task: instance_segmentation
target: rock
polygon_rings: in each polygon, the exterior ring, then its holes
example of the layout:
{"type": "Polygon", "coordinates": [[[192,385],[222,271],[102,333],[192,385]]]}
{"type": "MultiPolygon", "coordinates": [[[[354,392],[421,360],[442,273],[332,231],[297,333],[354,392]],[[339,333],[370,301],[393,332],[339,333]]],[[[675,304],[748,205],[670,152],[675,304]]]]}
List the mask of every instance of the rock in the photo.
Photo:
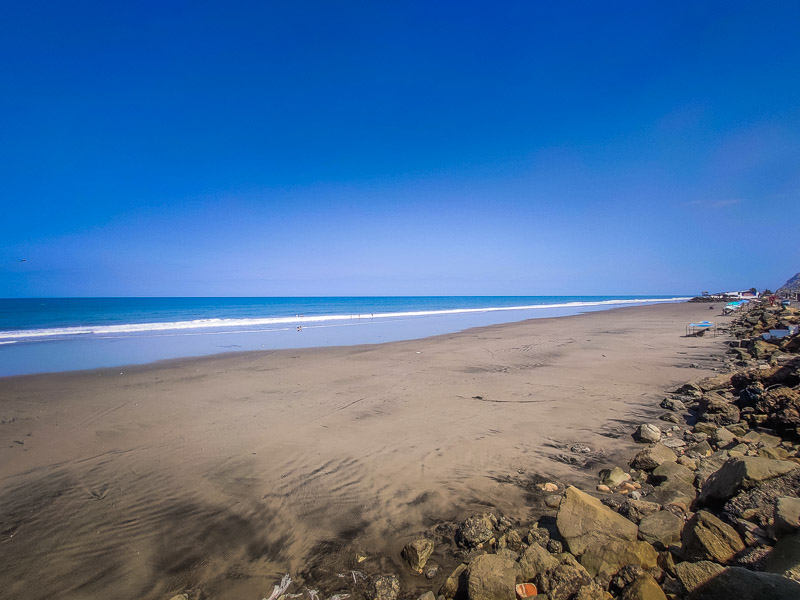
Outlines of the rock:
{"type": "Polygon", "coordinates": [[[609,471],[601,471],[601,478],[603,483],[612,487],[616,487],[630,480],[631,476],[619,467],[615,467],[609,471]]]}
{"type": "Polygon", "coordinates": [[[610,576],[617,572],[623,566],[633,564],[639,565],[645,568],[657,567],[658,553],[649,543],[642,541],[633,542],[620,540],[610,540],[603,543],[595,544],[589,547],[580,558],[580,562],[592,576],[604,573],[610,576]]]}
{"type": "Polygon", "coordinates": [[[446,579],[441,588],[439,594],[449,599],[460,597],[466,594],[467,590],[467,580],[466,573],[468,566],[466,563],[462,563],[454,569],[450,576],[446,579]]]}
{"type": "MultiPolygon", "coordinates": [[[[688,592],[691,593],[722,573],[726,568],[709,561],[701,561],[699,562],[684,562],[678,563],[675,567],[676,577],[688,592]]],[[[737,600],[744,597],[737,594],[734,598],[737,600]]]]}
{"type": "Polygon", "coordinates": [[[768,600],[795,600],[800,597],[800,583],[779,575],[771,573],[757,572],[738,567],[724,568],[718,573],[694,588],[690,596],[691,600],[749,599],[768,600]]]}
{"type": "Polygon", "coordinates": [[[538,486],[540,490],[550,493],[558,491],[558,485],[552,482],[545,482],[547,483],[539,484],[539,486],[538,486]]]}
{"type": "Polygon", "coordinates": [[[657,426],[645,423],[640,425],[634,434],[634,438],[638,441],[645,443],[651,443],[658,442],[661,438],[661,431],[657,426]]]}
{"type": "Polygon", "coordinates": [[[655,579],[649,573],[645,573],[640,576],[631,584],[624,589],[621,600],[667,600],[666,596],[659,586],[655,579]]]}
{"type": "Polygon", "coordinates": [[[662,505],[679,504],[687,506],[691,505],[695,500],[697,493],[696,489],[693,484],[687,482],[679,478],[675,477],[662,483],[655,488],[648,497],[653,501],[661,503],[662,505]]]}
{"type": "Polygon", "coordinates": [[[660,402],[660,407],[670,411],[677,412],[682,412],[686,410],[685,404],[681,401],[677,399],[671,398],[665,398],[660,402]]]}
{"type": "Polygon", "coordinates": [[[396,600],[399,594],[400,588],[400,584],[398,578],[393,575],[382,575],[374,578],[367,591],[368,600],[396,600]]]}
{"type": "Polygon", "coordinates": [[[459,527],[456,538],[459,545],[469,548],[478,548],[491,539],[494,535],[494,524],[493,520],[489,514],[484,513],[479,515],[474,515],[466,519],[459,527]]]}
{"type": "Polygon", "coordinates": [[[711,392],[704,395],[699,407],[698,411],[703,421],[719,426],[734,424],[740,421],[740,412],[738,407],[727,400],[719,394],[711,392]]]}
{"type": "Polygon", "coordinates": [[[558,554],[563,552],[563,545],[559,540],[550,539],[547,544],[547,551],[553,554],[558,554]]]}
{"type": "Polygon", "coordinates": [[[606,507],[598,500],[570,485],[566,491],[557,515],[557,526],[560,533],[570,551],[578,557],[590,546],[611,539],[617,539],[633,541],[637,539],[638,527],[622,516],[606,507]]]}
{"type": "Polygon", "coordinates": [[[620,505],[619,512],[624,516],[633,522],[638,524],[645,516],[655,513],[661,510],[661,504],[643,500],[637,500],[629,498],[620,505]]]}
{"type": "Polygon", "coordinates": [[[780,535],[791,532],[800,527],[800,498],[792,497],[781,497],[776,499],[775,503],[773,519],[774,523],[773,529],[776,535],[780,535]]]}
{"type": "Polygon", "coordinates": [[[671,449],[678,449],[686,447],[687,443],[681,439],[674,437],[665,437],[661,443],[665,446],[671,449]]]}
{"type": "Polygon", "coordinates": [[[426,579],[430,580],[435,578],[438,573],[439,569],[439,565],[428,565],[425,569],[424,576],[425,574],[426,579]]]}
{"type": "Polygon", "coordinates": [[[177,594],[170,598],[170,600],[188,600],[188,594],[183,593],[185,594],[177,594]]]}
{"type": "Polygon", "coordinates": [[[675,462],[677,458],[676,454],[670,449],[658,443],[637,453],[634,457],[631,463],[631,467],[648,471],[652,470],[665,462],[675,462]]]}
{"type": "Polygon", "coordinates": [[[655,481],[660,483],[666,481],[671,481],[678,480],[688,484],[693,484],[695,477],[694,473],[690,469],[675,462],[665,462],[652,471],[652,476],[655,481]]]}
{"type": "Polygon", "coordinates": [[[536,526],[529,530],[526,539],[528,545],[537,544],[544,548],[546,547],[548,542],[550,539],[550,533],[547,529],[536,526]]]}
{"type": "Polygon", "coordinates": [[[800,531],[780,539],[777,543],[772,553],[765,562],[764,569],[769,572],[779,574],[794,580],[800,582],[800,531]]]}
{"type": "Polygon", "coordinates": [[[593,582],[580,588],[573,598],[573,600],[613,600],[611,595],[607,592],[597,583],[593,581],[593,582]]]}
{"type": "Polygon", "coordinates": [[[723,427],[716,429],[712,435],[712,442],[716,444],[720,448],[733,444],[736,436],[728,429],[723,427]]]}
{"type": "Polygon", "coordinates": [[[687,448],[688,452],[701,457],[708,457],[713,454],[713,450],[707,440],[692,445],[687,448]]]}
{"type": "Polygon", "coordinates": [[[697,471],[698,467],[697,461],[693,459],[686,456],[680,456],[676,463],[684,466],[693,471],[697,471]]]}
{"type": "Polygon", "coordinates": [[[523,553],[519,560],[522,578],[525,581],[531,581],[538,575],[549,569],[556,567],[559,563],[550,553],[537,543],[533,543],[523,553]]]}
{"type": "Polygon", "coordinates": [[[745,546],[738,534],[731,526],[725,523],[708,511],[700,511],[685,525],[682,536],[682,549],[684,558],[697,561],[710,560],[721,563],[727,563],[739,552],[744,550],[745,546]]]}
{"type": "Polygon", "coordinates": [[[715,376],[703,379],[698,382],[698,387],[704,391],[710,391],[724,389],[730,387],[731,383],[731,374],[721,374],[715,376]]]}
{"type": "Polygon", "coordinates": [[[477,557],[472,560],[467,571],[467,587],[469,600],[515,600],[515,587],[517,570],[513,561],[505,557],[494,554],[486,554],[477,557]]]}
{"type": "Polygon", "coordinates": [[[547,507],[552,508],[558,508],[560,504],[562,496],[558,495],[549,495],[544,497],[544,503],[547,507]]]}
{"type": "Polygon", "coordinates": [[[774,506],[778,498],[785,497],[794,497],[800,493],[800,468],[783,475],[762,482],[750,489],[742,491],[726,502],[722,509],[727,518],[732,522],[739,518],[744,518],[758,523],[765,528],[769,526],[774,516],[774,506]]]}
{"type": "Polygon", "coordinates": [[[600,484],[596,486],[596,491],[603,493],[611,493],[611,489],[608,485],[602,484],[600,484]]]}
{"type": "Polygon", "coordinates": [[[759,483],[800,468],[798,464],[786,461],[778,461],[757,457],[744,457],[740,458],[732,458],[725,462],[719,470],[710,476],[703,486],[699,500],[701,504],[728,499],[734,496],[738,491],[752,488],[759,483]]]}
{"type": "Polygon", "coordinates": [[[668,511],[661,511],[645,516],[639,523],[639,537],[659,548],[665,549],[672,545],[680,542],[681,534],[685,521],[668,511]]]}
{"type": "Polygon", "coordinates": [[[436,596],[433,592],[429,591],[419,596],[417,600],[436,600],[436,596]]]}
{"type": "Polygon", "coordinates": [[[512,529],[507,532],[506,537],[507,543],[507,547],[511,550],[518,553],[523,550],[523,542],[522,537],[517,530],[512,529]]]}
{"type": "Polygon", "coordinates": [[[403,556],[413,571],[419,574],[423,572],[426,562],[433,552],[434,548],[434,544],[431,540],[424,538],[417,538],[406,544],[402,551],[403,556]]]}
{"type": "Polygon", "coordinates": [[[547,594],[549,600],[566,600],[570,599],[579,591],[581,587],[589,585],[592,583],[591,577],[585,569],[579,565],[566,563],[561,564],[538,575],[536,579],[536,583],[539,590],[547,594]]]}
{"type": "Polygon", "coordinates": [[[698,397],[702,394],[702,390],[697,384],[693,383],[687,383],[673,392],[678,395],[694,397],[698,397]]]}

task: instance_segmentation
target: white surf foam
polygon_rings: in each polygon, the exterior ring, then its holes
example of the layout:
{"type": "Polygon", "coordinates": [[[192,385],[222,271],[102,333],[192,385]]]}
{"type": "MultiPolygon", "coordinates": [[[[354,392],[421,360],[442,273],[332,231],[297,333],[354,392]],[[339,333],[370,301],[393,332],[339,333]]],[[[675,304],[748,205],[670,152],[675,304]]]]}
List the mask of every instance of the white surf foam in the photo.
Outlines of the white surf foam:
{"type": "Polygon", "coordinates": [[[570,308],[686,301],[689,297],[676,297],[665,299],[617,299],[587,302],[575,302],[499,307],[465,308],[417,311],[353,314],[333,314],[325,315],[227,319],[221,318],[166,322],[157,322],[94,326],[82,326],[11,331],[0,331],[0,343],[11,343],[24,340],[48,339],[86,335],[132,334],[165,331],[175,331],[190,330],[282,325],[290,324],[295,325],[339,321],[356,321],[366,319],[384,319],[508,311],[521,310],[536,310],[562,308],[570,308]]]}

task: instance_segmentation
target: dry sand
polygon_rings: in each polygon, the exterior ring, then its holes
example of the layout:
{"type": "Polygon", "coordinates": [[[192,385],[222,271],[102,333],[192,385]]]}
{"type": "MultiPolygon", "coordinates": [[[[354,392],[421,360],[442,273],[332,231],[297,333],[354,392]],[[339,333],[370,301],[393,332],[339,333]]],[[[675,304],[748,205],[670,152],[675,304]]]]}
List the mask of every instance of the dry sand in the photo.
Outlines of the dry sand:
{"type": "Polygon", "coordinates": [[[685,323],[713,315],[703,304],[677,304],[630,308],[481,328],[428,339],[380,345],[234,354],[124,368],[0,379],[0,598],[165,598],[185,590],[194,598],[261,599],[284,572],[329,592],[343,586],[337,575],[356,549],[372,557],[362,569],[402,572],[409,587],[413,579],[400,567],[399,550],[414,534],[433,531],[437,524],[492,506],[515,520],[535,518],[539,509],[526,487],[541,476],[593,489],[598,468],[623,463],[633,453],[632,430],[641,421],[655,419],[663,391],[721,365],[722,338],[683,338],[685,323]],[[579,456],[568,449],[575,443],[587,444],[593,453],[579,456]]]}

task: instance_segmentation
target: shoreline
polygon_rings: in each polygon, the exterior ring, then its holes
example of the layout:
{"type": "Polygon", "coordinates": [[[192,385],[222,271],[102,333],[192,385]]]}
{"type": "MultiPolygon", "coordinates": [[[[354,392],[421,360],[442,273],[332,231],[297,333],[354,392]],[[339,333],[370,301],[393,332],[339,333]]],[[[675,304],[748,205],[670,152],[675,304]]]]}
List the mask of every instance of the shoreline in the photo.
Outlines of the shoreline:
{"type": "MultiPolygon", "coordinates": [[[[497,325],[421,339],[364,346],[238,353],[168,361],[124,368],[0,378],[3,412],[0,479],[5,490],[0,503],[17,535],[2,542],[15,556],[2,584],[19,592],[41,566],[34,557],[48,534],[53,550],[47,562],[54,579],[40,578],[42,597],[59,589],[62,597],[99,593],[114,585],[120,597],[167,598],[170,590],[201,589],[217,598],[263,597],[284,571],[333,593],[339,565],[357,549],[400,570],[399,550],[408,538],[491,505],[513,519],[529,519],[539,508],[531,501],[530,486],[543,477],[575,482],[590,490],[599,468],[612,465],[632,450],[631,424],[656,415],[658,398],[665,388],[694,376],[714,374],[722,348],[713,338],[683,338],[685,323],[708,315],[707,307],[682,303],[617,309],[497,325]],[[578,442],[592,450],[577,456],[568,448],[578,442]],[[64,594],[64,577],[76,586],[64,594]],[[139,552],[133,560],[122,546],[139,552]],[[690,363],[708,367],[689,371],[690,363]]],[[[425,585],[405,574],[405,585],[425,585]]]]}
{"type": "Polygon", "coordinates": [[[236,352],[364,345],[421,339],[454,333],[480,327],[520,322],[542,318],[553,318],[626,307],[677,303],[676,299],[619,299],[523,306],[463,308],[449,310],[382,313],[371,315],[319,315],[285,317],[286,323],[257,326],[258,322],[271,322],[275,319],[241,319],[235,322],[252,322],[247,326],[232,327],[232,319],[210,319],[176,322],[35,330],[16,332],[20,338],[0,342],[0,377],[66,371],[122,367],[133,364],[144,365],[162,360],[216,355],[227,352],[236,352]],[[74,329],[80,330],[81,335],[56,335],[74,329]],[[131,328],[145,328],[141,331],[127,331],[131,328]]]}

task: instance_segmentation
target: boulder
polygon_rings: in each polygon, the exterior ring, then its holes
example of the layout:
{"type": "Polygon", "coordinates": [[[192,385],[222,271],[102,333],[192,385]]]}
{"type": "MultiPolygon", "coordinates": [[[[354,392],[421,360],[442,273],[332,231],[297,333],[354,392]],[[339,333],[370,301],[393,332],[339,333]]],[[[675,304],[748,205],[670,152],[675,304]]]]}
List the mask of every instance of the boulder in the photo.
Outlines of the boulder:
{"type": "Polygon", "coordinates": [[[537,576],[536,581],[537,588],[542,592],[548,594],[549,600],[570,600],[583,587],[591,584],[592,580],[590,576],[582,566],[568,563],[563,563],[537,576]]]}
{"type": "Polygon", "coordinates": [[[600,574],[612,575],[625,565],[640,565],[645,568],[657,567],[658,553],[650,544],[644,541],[633,542],[620,540],[610,540],[603,543],[593,545],[584,552],[580,559],[580,563],[593,576],[600,574]]]}
{"type": "Polygon", "coordinates": [[[739,491],[749,489],[756,486],[760,482],[768,480],[800,468],[798,464],[786,461],[779,461],[758,457],[742,457],[728,459],[720,469],[711,475],[703,485],[699,500],[701,504],[730,499],[739,491]]]}
{"type": "Polygon", "coordinates": [[[656,487],[654,489],[648,497],[652,500],[663,505],[676,504],[681,504],[687,506],[691,505],[694,501],[697,495],[697,491],[693,484],[678,478],[674,478],[670,480],[665,481],[656,487]]]}
{"type": "Polygon", "coordinates": [[[582,586],[575,595],[572,600],[613,600],[612,596],[607,592],[597,583],[593,581],[590,584],[582,586]]]}
{"type": "Polygon", "coordinates": [[[682,412],[686,410],[685,404],[681,401],[677,399],[671,398],[664,398],[660,404],[661,407],[667,410],[675,412],[682,412]]]}
{"type": "Polygon", "coordinates": [[[634,434],[634,438],[638,441],[645,443],[651,443],[658,442],[661,438],[661,431],[657,426],[646,423],[639,426],[634,434]]]}
{"type": "Polygon", "coordinates": [[[619,506],[619,512],[633,522],[638,524],[645,516],[655,513],[662,509],[658,503],[642,500],[636,500],[628,498],[619,506]]]}
{"type": "Polygon", "coordinates": [[[541,545],[540,546],[545,549],[550,539],[550,534],[549,530],[535,526],[529,530],[525,541],[530,545],[535,544],[541,545]]]}
{"type": "Polygon", "coordinates": [[[434,544],[431,540],[424,538],[417,538],[408,543],[403,549],[402,554],[412,570],[419,574],[423,572],[426,562],[433,552],[434,548],[434,544]]]}
{"type": "MultiPolygon", "coordinates": [[[[675,571],[677,579],[690,594],[715,577],[719,576],[726,568],[710,561],[700,561],[698,562],[684,562],[678,563],[675,567],[675,571]]],[[[737,599],[743,597],[736,595],[737,599]]]]}
{"type": "Polygon", "coordinates": [[[697,385],[702,391],[709,391],[718,390],[730,387],[731,383],[731,374],[721,374],[700,380],[697,385]]]}
{"type": "Polygon", "coordinates": [[[439,594],[449,599],[461,597],[467,593],[467,578],[466,574],[468,566],[466,563],[460,563],[445,581],[440,589],[439,594]]]}
{"type": "Polygon", "coordinates": [[[514,561],[506,557],[494,554],[485,554],[472,559],[467,571],[467,588],[469,600],[515,600],[515,587],[517,571],[514,561]]]}
{"type": "Polygon", "coordinates": [[[720,563],[727,563],[739,552],[744,550],[745,546],[735,529],[708,511],[699,511],[687,523],[683,530],[682,537],[682,551],[685,559],[698,561],[710,560],[720,563]]]}
{"type": "Polygon", "coordinates": [[[736,436],[728,429],[723,427],[715,430],[712,436],[712,442],[720,448],[726,447],[733,444],[736,436]]]}
{"type": "Polygon", "coordinates": [[[399,594],[400,588],[400,584],[398,578],[393,575],[385,575],[375,577],[368,588],[367,593],[369,600],[396,600],[399,594]]]}
{"type": "Polygon", "coordinates": [[[792,532],[800,527],[800,498],[792,497],[781,497],[776,499],[774,508],[773,517],[774,524],[773,527],[776,535],[781,535],[792,532]]]}
{"type": "Polygon", "coordinates": [[[774,517],[774,507],[778,498],[785,497],[796,497],[800,492],[800,469],[796,469],[783,475],[761,482],[754,487],[740,492],[724,504],[722,511],[731,523],[741,518],[757,522],[761,527],[766,528],[770,525],[774,517]]]}
{"type": "Polygon", "coordinates": [[[652,478],[659,483],[667,481],[671,481],[678,480],[688,484],[693,484],[695,477],[694,473],[690,469],[675,462],[665,462],[652,471],[652,478]]]}
{"type": "Polygon", "coordinates": [[[637,526],[627,519],[603,505],[600,501],[570,485],[566,490],[557,515],[557,526],[560,533],[570,551],[578,557],[590,546],[613,539],[633,541],[637,539],[638,530],[637,526]]]}
{"type": "Polygon", "coordinates": [[[601,472],[603,483],[612,487],[616,487],[630,480],[631,478],[630,474],[625,472],[619,467],[615,467],[606,473],[605,471],[601,472]]]}
{"type": "Polygon", "coordinates": [[[676,462],[677,456],[673,451],[662,444],[656,444],[637,453],[634,457],[631,463],[631,467],[648,471],[654,469],[665,462],[676,462]]]}
{"type": "Polygon", "coordinates": [[[661,511],[649,515],[643,518],[639,524],[639,538],[662,549],[666,549],[671,545],[680,543],[681,533],[685,522],[680,518],[668,511],[661,511]]]}
{"type": "Polygon", "coordinates": [[[494,521],[489,514],[485,514],[474,515],[466,519],[459,527],[456,536],[457,541],[459,545],[469,548],[476,548],[480,547],[494,536],[494,521]]]}
{"type": "Polygon", "coordinates": [[[644,573],[638,577],[628,586],[624,590],[620,600],[667,600],[666,596],[654,578],[649,573],[644,573]]]}
{"type": "Polygon", "coordinates": [[[797,600],[800,596],[800,583],[774,573],[757,572],[738,567],[728,567],[695,588],[689,596],[691,600],[749,599],[768,600],[797,600]]]}
{"type": "Polygon", "coordinates": [[[712,392],[705,395],[701,401],[698,411],[703,421],[719,426],[734,424],[739,422],[740,418],[740,412],[738,407],[716,393],[712,392]]]}
{"type": "Polygon", "coordinates": [[[779,574],[794,580],[800,582],[800,531],[779,540],[775,546],[773,551],[766,561],[763,570],[773,573],[779,574]]]}
{"type": "Polygon", "coordinates": [[[525,581],[531,581],[538,575],[549,569],[556,567],[559,563],[550,553],[537,543],[535,543],[526,548],[519,560],[519,566],[521,570],[522,579],[525,581]]]}

